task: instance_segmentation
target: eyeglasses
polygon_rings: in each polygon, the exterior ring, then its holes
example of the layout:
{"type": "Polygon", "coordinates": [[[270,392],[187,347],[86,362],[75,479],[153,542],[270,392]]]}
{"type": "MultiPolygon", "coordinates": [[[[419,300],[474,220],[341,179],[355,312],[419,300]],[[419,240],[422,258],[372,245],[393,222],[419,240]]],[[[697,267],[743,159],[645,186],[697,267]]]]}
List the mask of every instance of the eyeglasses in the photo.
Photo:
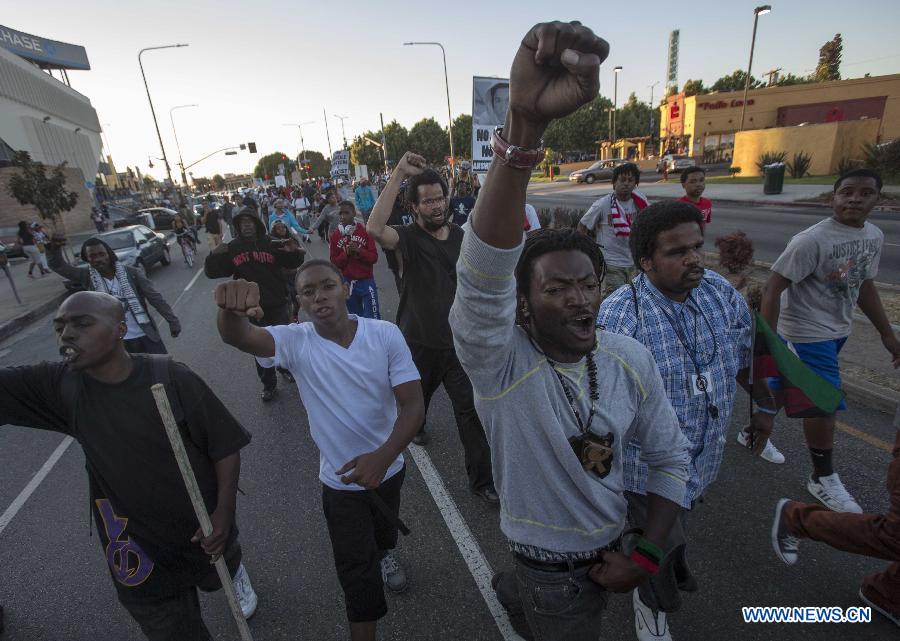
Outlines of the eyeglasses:
{"type": "Polygon", "coordinates": [[[446,197],[442,196],[442,197],[433,198],[421,200],[419,203],[420,206],[429,207],[439,205],[446,201],[446,197]]]}

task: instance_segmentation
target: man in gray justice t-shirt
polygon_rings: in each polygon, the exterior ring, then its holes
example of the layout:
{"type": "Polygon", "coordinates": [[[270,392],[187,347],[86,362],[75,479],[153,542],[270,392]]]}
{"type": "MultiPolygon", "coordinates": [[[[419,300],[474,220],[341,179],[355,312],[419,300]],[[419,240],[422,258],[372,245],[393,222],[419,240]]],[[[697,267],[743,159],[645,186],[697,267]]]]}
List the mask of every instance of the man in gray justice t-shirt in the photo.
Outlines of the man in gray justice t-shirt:
{"type": "MultiPolygon", "coordinates": [[[[857,304],[879,333],[895,367],[900,366],[900,345],[885,313],[874,281],[882,251],[884,236],[880,229],[866,220],[879,198],[882,182],[879,175],[869,169],[857,169],[844,174],[835,183],[832,203],[833,215],[794,236],[774,265],[763,296],[761,313],[766,320],[790,345],[804,363],[836,387],[841,387],[838,354],[851,332],[853,309],[857,304]]],[[[832,465],[835,422],[835,414],[803,419],[804,434],[812,458],[813,472],[807,483],[808,491],[829,509],[839,512],[862,513],[862,509],[843,485],[832,465]]],[[[837,409],[846,409],[843,400],[837,409]]]]}
{"type": "Polygon", "coordinates": [[[608,44],[579,23],[538,24],[523,38],[510,74],[511,99],[505,126],[493,138],[494,159],[465,232],[457,268],[458,283],[450,318],[457,354],[473,385],[476,407],[490,442],[495,484],[501,500],[501,527],[514,558],[515,570],[496,574],[492,584],[518,629],[530,628],[535,637],[549,641],[585,641],[597,639],[609,592],[629,592],[660,569],[661,547],[681,508],[687,477],[687,446],[651,353],[632,338],[595,329],[603,259],[595,242],[573,230],[541,230],[530,234],[523,247],[522,213],[531,169],[540,159],[539,146],[542,133],[554,118],[565,116],[598,95],[598,65],[608,52],[608,44]],[[644,533],[634,537],[634,551],[617,551],[625,523],[623,464],[625,446],[634,438],[640,442],[642,459],[648,466],[648,517],[644,533]]]}

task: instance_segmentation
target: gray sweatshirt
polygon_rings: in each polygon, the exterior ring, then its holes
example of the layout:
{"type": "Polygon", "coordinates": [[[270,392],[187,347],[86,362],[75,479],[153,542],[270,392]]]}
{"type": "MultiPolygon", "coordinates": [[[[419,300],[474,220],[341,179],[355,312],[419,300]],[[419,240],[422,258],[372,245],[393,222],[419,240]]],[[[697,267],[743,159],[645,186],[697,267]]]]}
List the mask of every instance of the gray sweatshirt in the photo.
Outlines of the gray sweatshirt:
{"type": "MultiPolygon", "coordinates": [[[[650,467],[646,491],[679,503],[685,491],[688,464],[687,443],[667,398],[653,357],[643,345],[628,337],[597,330],[597,346],[589,357],[596,361],[600,396],[590,430],[611,452],[589,472],[582,467],[568,440],[580,431],[559,379],[543,355],[536,350],[523,329],[514,324],[516,299],[514,270],[523,246],[505,251],[485,244],[467,224],[457,269],[458,286],[449,318],[458,356],[474,387],[476,409],[490,442],[495,484],[501,499],[501,529],[515,548],[535,548],[560,553],[588,552],[605,546],[619,536],[624,526],[626,510],[623,473],[624,448],[633,437],[641,443],[641,458],[650,467]]],[[[560,364],[557,371],[568,379],[583,419],[590,411],[586,358],[577,363],[560,364]]]]}

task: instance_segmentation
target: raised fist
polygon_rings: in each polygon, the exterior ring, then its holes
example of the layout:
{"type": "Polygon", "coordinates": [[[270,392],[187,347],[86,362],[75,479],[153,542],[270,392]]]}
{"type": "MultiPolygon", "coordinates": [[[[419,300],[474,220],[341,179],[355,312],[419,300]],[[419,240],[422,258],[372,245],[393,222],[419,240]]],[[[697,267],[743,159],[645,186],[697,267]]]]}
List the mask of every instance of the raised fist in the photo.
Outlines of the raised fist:
{"type": "Polygon", "coordinates": [[[404,177],[422,174],[427,165],[425,158],[410,151],[407,151],[400,160],[396,168],[404,177]]]}
{"type": "Polygon", "coordinates": [[[218,307],[238,316],[248,317],[258,321],[263,318],[263,311],[260,305],[260,294],[258,284],[240,279],[219,284],[214,291],[215,300],[218,307]]]}
{"type": "Polygon", "coordinates": [[[570,23],[560,22],[542,23],[535,26],[525,35],[514,59],[510,73],[510,118],[523,120],[528,123],[544,127],[552,120],[566,116],[592,100],[599,93],[599,66],[609,53],[609,43],[597,36],[588,28],[576,21],[570,23]]]}

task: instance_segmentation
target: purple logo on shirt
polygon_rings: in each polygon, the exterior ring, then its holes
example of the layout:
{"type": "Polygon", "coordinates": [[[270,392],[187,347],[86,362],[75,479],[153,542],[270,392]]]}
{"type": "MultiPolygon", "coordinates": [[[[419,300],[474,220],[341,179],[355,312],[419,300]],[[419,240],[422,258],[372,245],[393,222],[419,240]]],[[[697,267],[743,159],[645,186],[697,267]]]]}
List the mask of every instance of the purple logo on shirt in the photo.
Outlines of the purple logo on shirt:
{"type": "Polygon", "coordinates": [[[102,519],[104,528],[109,541],[106,547],[107,561],[114,577],[117,582],[128,587],[136,587],[145,581],[150,575],[154,567],[154,563],[138,545],[128,537],[124,535],[128,520],[116,515],[107,499],[96,499],[96,504],[102,519]]]}

